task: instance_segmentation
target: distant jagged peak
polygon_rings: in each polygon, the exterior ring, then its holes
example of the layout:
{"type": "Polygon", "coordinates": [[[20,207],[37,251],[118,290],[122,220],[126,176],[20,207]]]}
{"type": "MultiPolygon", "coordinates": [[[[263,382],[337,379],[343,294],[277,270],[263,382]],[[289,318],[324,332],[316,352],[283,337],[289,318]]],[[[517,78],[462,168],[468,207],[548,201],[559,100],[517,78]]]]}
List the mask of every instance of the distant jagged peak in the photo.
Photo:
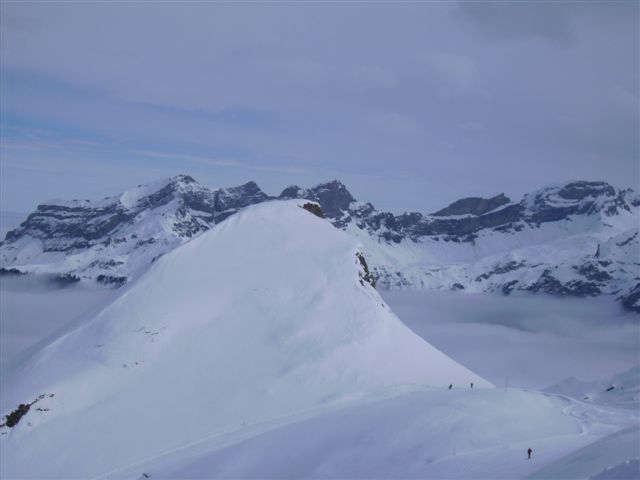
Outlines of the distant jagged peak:
{"type": "Polygon", "coordinates": [[[489,198],[475,197],[468,197],[457,200],[445,208],[430,215],[434,216],[474,215],[477,216],[482,215],[503,205],[510,203],[512,201],[503,193],[489,198]]]}
{"type": "Polygon", "coordinates": [[[216,195],[217,201],[223,201],[231,200],[242,201],[242,199],[251,200],[250,203],[256,203],[256,200],[264,201],[270,198],[267,194],[262,191],[255,181],[250,181],[246,183],[238,186],[217,189],[212,192],[216,195]]]}
{"type": "Polygon", "coordinates": [[[342,212],[348,209],[350,205],[356,201],[344,184],[338,180],[330,180],[332,181],[321,183],[309,189],[303,189],[296,185],[289,186],[282,191],[278,198],[281,199],[287,199],[304,198],[315,201],[321,204],[327,216],[331,218],[338,218],[342,216],[342,212]]]}
{"type": "Polygon", "coordinates": [[[163,188],[170,188],[176,191],[205,190],[209,190],[202,185],[191,176],[186,174],[179,174],[170,177],[146,184],[140,185],[137,188],[147,189],[148,191],[159,190],[163,188]]]}
{"type": "Polygon", "coordinates": [[[163,190],[166,192],[171,191],[181,191],[197,189],[205,189],[193,177],[183,174],[179,174],[174,176],[165,178],[136,186],[125,190],[121,195],[109,196],[97,200],[81,199],[66,200],[60,199],[50,199],[37,206],[39,210],[45,210],[57,207],[69,209],[88,209],[86,208],[98,209],[116,206],[120,204],[127,209],[133,208],[137,206],[138,202],[144,198],[149,197],[163,190]]]}
{"type": "Polygon", "coordinates": [[[194,178],[189,175],[183,174],[179,174],[172,177],[171,176],[171,181],[174,183],[183,183],[185,184],[198,183],[194,178]]]}
{"type": "Polygon", "coordinates": [[[345,185],[340,181],[336,179],[326,182],[320,183],[310,189],[311,190],[320,190],[341,191],[348,191],[345,185]]]}
{"type": "Polygon", "coordinates": [[[222,191],[232,192],[260,193],[263,193],[258,184],[254,181],[249,181],[244,184],[238,186],[219,189],[222,191]]]}
{"type": "Polygon", "coordinates": [[[285,188],[278,197],[278,199],[284,200],[300,198],[305,190],[297,185],[292,185],[285,188]]]}
{"type": "Polygon", "coordinates": [[[193,177],[183,174],[177,175],[146,184],[139,185],[132,189],[126,191],[119,197],[119,201],[126,209],[133,209],[138,207],[142,207],[146,208],[164,204],[176,195],[183,195],[188,192],[208,192],[208,189],[199,184],[193,177]]]}

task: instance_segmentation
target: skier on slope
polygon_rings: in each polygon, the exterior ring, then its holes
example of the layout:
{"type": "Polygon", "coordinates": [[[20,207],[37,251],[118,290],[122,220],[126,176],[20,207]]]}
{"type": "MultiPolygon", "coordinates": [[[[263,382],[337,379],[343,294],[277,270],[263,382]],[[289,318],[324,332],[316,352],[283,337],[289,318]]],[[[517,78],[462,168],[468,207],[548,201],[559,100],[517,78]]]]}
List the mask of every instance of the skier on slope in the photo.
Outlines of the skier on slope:
{"type": "Polygon", "coordinates": [[[528,455],[528,459],[532,458],[531,457],[531,455],[533,451],[530,447],[527,451],[528,455]]]}
{"type": "Polygon", "coordinates": [[[450,390],[451,390],[453,386],[451,383],[448,388],[450,390]]]}

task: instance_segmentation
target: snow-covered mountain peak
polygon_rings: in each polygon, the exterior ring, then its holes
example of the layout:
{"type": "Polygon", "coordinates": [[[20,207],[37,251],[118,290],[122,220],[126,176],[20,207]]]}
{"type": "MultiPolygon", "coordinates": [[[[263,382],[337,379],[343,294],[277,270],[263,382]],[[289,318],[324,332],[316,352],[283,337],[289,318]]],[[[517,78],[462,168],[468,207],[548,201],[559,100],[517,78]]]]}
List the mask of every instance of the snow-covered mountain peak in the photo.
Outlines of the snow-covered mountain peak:
{"type": "Polygon", "coordinates": [[[606,182],[572,181],[559,184],[550,185],[525,196],[522,203],[528,214],[534,217],[538,214],[542,214],[543,219],[550,215],[555,218],[561,215],[584,214],[594,214],[602,211],[606,215],[615,214],[617,207],[626,208],[626,194],[617,190],[606,182]]]}
{"type": "Polygon", "coordinates": [[[188,175],[177,175],[130,189],[119,195],[96,201],[76,200],[68,202],[58,201],[41,205],[16,229],[9,232],[0,248],[0,263],[2,267],[19,264],[19,271],[39,273],[51,273],[63,275],[66,281],[79,281],[84,278],[97,280],[102,283],[121,285],[146,268],[155,259],[191,238],[207,230],[245,206],[265,201],[270,198],[253,182],[233,188],[211,190],[201,185],[188,175]]]}
{"type": "Polygon", "coordinates": [[[199,184],[189,175],[179,175],[136,187],[128,190],[119,196],[119,202],[125,208],[131,210],[140,207],[153,207],[157,206],[159,202],[171,200],[177,196],[181,196],[188,192],[204,192],[208,190],[199,184]]]}
{"type": "Polygon", "coordinates": [[[169,190],[173,192],[178,192],[204,188],[197,183],[191,176],[181,174],[173,177],[169,177],[145,184],[138,185],[125,191],[121,195],[113,196],[109,196],[99,200],[77,199],[70,200],[58,199],[53,199],[45,201],[41,206],[46,208],[57,207],[76,209],[88,208],[109,207],[119,203],[126,209],[131,209],[135,208],[140,200],[144,199],[164,190],[169,190]]]}
{"type": "Polygon", "coordinates": [[[91,478],[144,458],[155,456],[198,440],[300,412],[428,386],[443,388],[450,384],[488,387],[492,385],[436,350],[404,326],[365,279],[366,275],[357,240],[301,207],[305,201],[266,201],[243,210],[205,233],[160,258],[110,305],[81,319],[28,358],[3,370],[0,404],[4,415],[44,394],[44,398],[15,427],[2,429],[2,478],[12,478],[16,475],[91,478]],[[99,460],[89,452],[102,451],[99,460]]]}

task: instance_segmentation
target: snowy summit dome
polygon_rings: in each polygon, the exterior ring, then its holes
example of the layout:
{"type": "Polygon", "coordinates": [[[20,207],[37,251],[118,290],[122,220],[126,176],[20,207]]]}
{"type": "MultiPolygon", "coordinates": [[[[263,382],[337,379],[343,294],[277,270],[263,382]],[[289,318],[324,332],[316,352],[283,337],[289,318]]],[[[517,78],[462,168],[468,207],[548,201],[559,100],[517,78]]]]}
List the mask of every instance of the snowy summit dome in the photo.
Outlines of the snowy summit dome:
{"type": "Polygon", "coordinates": [[[2,416],[37,398],[39,411],[32,407],[21,422],[0,437],[3,451],[2,477],[93,477],[196,441],[250,425],[324,407],[429,386],[444,388],[450,383],[492,386],[421,339],[401,323],[366,279],[356,240],[300,207],[302,200],[267,202],[247,208],[159,259],[138,281],[124,288],[121,295],[103,310],[80,320],[23,362],[8,368],[2,379],[2,416]]]}

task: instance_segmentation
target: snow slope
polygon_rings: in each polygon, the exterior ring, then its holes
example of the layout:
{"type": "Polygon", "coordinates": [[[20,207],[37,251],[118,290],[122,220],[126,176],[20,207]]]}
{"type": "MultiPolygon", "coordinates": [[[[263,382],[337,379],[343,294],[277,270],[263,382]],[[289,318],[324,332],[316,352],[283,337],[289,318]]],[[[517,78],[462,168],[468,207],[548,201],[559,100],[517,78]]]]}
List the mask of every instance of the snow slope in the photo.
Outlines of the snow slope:
{"type": "Polygon", "coordinates": [[[79,319],[54,338],[33,349],[31,353],[3,366],[0,394],[0,414],[7,415],[19,405],[38,400],[14,428],[0,427],[1,477],[84,478],[102,475],[205,439],[242,431],[249,426],[295,418],[325,409],[430,386],[442,388],[449,384],[491,387],[487,382],[438,351],[405,327],[366,281],[364,269],[356,254],[359,248],[354,239],[300,207],[300,200],[264,203],[247,208],[159,259],[134,283],[125,287],[115,301],[95,314],[79,319]]]}
{"type": "Polygon", "coordinates": [[[347,408],[272,430],[223,448],[204,442],[128,468],[109,478],[138,479],[144,474],[161,479],[192,478],[278,479],[289,478],[364,479],[372,478],[497,479],[537,478],[556,479],[586,478],[601,471],[607,466],[638,458],[638,415],[627,411],[597,408],[557,396],[521,390],[513,390],[456,388],[450,391],[440,389],[409,393],[394,398],[347,408]],[[528,461],[526,451],[533,448],[533,457],[528,461]]]}
{"type": "Polygon", "coordinates": [[[640,430],[638,424],[611,434],[568,455],[544,467],[527,478],[539,480],[546,479],[591,479],[595,480],[614,479],[640,479],[640,466],[638,462],[640,458],[640,430]]]}

